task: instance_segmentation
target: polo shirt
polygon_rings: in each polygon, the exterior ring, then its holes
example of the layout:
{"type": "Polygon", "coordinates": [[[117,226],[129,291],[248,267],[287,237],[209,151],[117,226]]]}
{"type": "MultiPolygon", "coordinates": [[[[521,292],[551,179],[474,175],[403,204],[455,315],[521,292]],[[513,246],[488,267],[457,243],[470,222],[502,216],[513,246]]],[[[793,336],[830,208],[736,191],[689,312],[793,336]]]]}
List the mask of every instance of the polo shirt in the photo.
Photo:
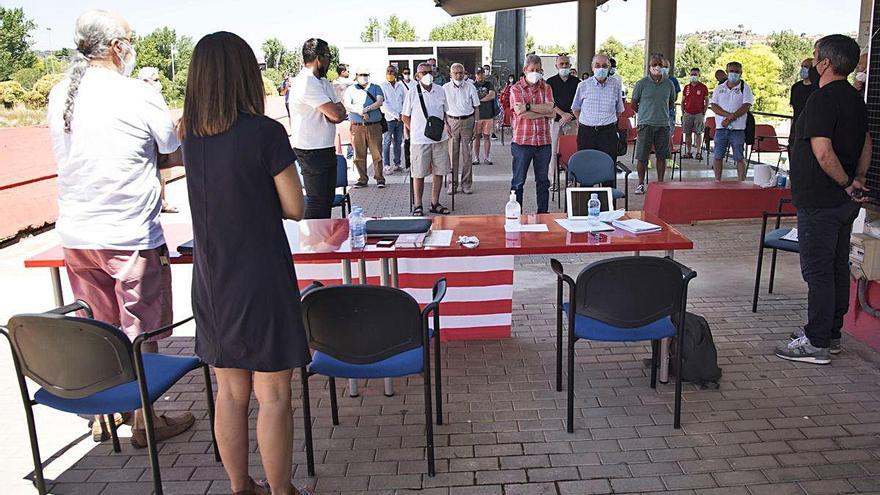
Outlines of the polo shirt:
{"type": "Polygon", "coordinates": [[[610,77],[606,78],[605,82],[601,83],[593,76],[579,83],[572,104],[572,109],[579,112],[578,123],[587,126],[603,126],[617,122],[619,114],[625,111],[621,95],[621,89],[619,80],[610,77]]]}
{"type": "Polygon", "coordinates": [[[650,76],[646,76],[635,83],[631,100],[638,103],[638,126],[647,125],[658,127],[669,127],[670,121],[669,112],[675,101],[676,95],[672,82],[667,78],[662,78],[658,81],[653,80],[650,76]]]}
{"type": "Polygon", "coordinates": [[[476,107],[479,107],[480,102],[477,91],[473,83],[465,79],[458,83],[454,81],[447,82],[443,87],[447,101],[448,108],[447,112],[450,116],[459,117],[466,116],[474,114],[476,107]]]}
{"type": "Polygon", "coordinates": [[[336,128],[335,124],[328,121],[318,107],[326,103],[337,102],[336,94],[330,83],[324,78],[318,79],[309,68],[304,67],[291,83],[289,104],[292,121],[292,137],[294,148],[306,150],[330,148],[334,147],[335,143],[336,128]]]}
{"type": "Polygon", "coordinates": [[[706,98],[709,94],[708,89],[704,84],[700,82],[686,84],[683,90],[682,108],[684,112],[688,114],[701,114],[706,112],[706,98]]]}
{"type": "MultiPolygon", "coordinates": [[[[347,110],[349,119],[352,123],[359,124],[364,123],[364,120],[358,112],[370,105],[374,104],[379,97],[384,97],[382,90],[378,85],[368,83],[366,89],[358,84],[350,85],[345,91],[343,95],[343,103],[347,110]],[[373,98],[367,97],[368,92],[373,98]]],[[[381,121],[382,113],[379,109],[375,109],[368,112],[366,122],[373,123],[381,121]]]]}
{"type": "MultiPolygon", "coordinates": [[[[546,81],[553,91],[554,105],[564,112],[571,112],[573,107],[573,101],[579,86],[580,81],[576,77],[570,76],[564,81],[558,73],[546,81]]],[[[554,120],[558,121],[562,118],[557,115],[554,120]]]]}
{"type": "MultiPolygon", "coordinates": [[[[726,82],[718,85],[713,92],[710,103],[717,105],[727,112],[735,112],[744,104],[754,104],[754,97],[750,87],[742,80],[731,89],[726,82]]],[[[743,114],[730,124],[729,129],[734,130],[744,130],[746,127],[747,115],[743,114]]],[[[715,118],[717,128],[723,128],[722,123],[725,117],[718,115],[715,118]]]]}
{"type": "MultiPolygon", "coordinates": [[[[421,86],[421,94],[424,100],[428,115],[444,119],[448,107],[444,89],[436,84],[432,84],[429,90],[416,81],[413,88],[406,95],[401,114],[410,117],[410,140],[412,144],[433,144],[438,143],[424,135],[427,119],[421,106],[418,87],[421,86]]],[[[448,133],[444,132],[440,142],[448,140],[448,133]]]]}
{"type": "Polygon", "coordinates": [[[381,84],[381,88],[385,99],[384,103],[380,109],[388,121],[400,120],[400,114],[407,91],[407,87],[402,81],[398,81],[393,85],[387,81],[381,84]]]}

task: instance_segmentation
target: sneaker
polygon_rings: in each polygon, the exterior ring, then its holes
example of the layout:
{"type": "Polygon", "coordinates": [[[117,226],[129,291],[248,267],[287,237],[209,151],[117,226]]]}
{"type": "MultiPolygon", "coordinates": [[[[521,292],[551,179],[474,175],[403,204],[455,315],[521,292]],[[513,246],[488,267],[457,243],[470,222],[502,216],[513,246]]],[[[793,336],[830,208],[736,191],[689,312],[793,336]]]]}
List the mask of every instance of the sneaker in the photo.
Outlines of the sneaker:
{"type": "Polygon", "coordinates": [[[492,140],[497,140],[498,138],[494,132],[493,134],[492,132],[490,140],[491,139],[492,140]]]}
{"type": "Polygon", "coordinates": [[[395,169],[391,167],[387,166],[383,167],[383,169],[384,175],[393,175],[395,169]]]}
{"type": "Polygon", "coordinates": [[[818,348],[811,345],[809,339],[805,336],[778,345],[775,352],[777,357],[788,360],[823,365],[830,364],[831,360],[828,348],[818,348]]]}
{"type": "MultiPolygon", "coordinates": [[[[111,439],[111,434],[109,424],[106,423],[104,416],[96,416],[90,421],[90,425],[92,432],[93,441],[99,443],[111,439]]],[[[131,413],[116,413],[112,415],[116,426],[117,427],[131,421],[131,413]]]]}
{"type": "Polygon", "coordinates": [[[377,186],[378,189],[383,189],[387,186],[386,185],[383,181],[382,183],[378,183],[377,186]]]}
{"type": "MultiPolygon", "coordinates": [[[[830,341],[829,353],[834,354],[839,354],[841,351],[841,344],[840,346],[841,339],[836,339],[832,338],[830,341]]],[[[795,340],[805,336],[805,333],[803,329],[798,329],[790,334],[790,339],[795,340]]]]}
{"type": "Polygon", "coordinates": [[[483,161],[484,164],[489,165],[493,165],[493,162],[487,158],[483,161]]]}
{"type": "MultiPolygon", "coordinates": [[[[184,432],[194,425],[195,418],[191,413],[187,412],[177,416],[161,415],[162,422],[162,426],[154,427],[154,437],[157,442],[171,438],[184,432]]],[[[132,427],[131,444],[136,448],[144,448],[147,446],[145,430],[141,428],[132,427]]]]}
{"type": "Polygon", "coordinates": [[[472,165],[479,165],[480,163],[480,161],[475,159],[476,160],[472,160],[472,165]]]}
{"type": "Polygon", "coordinates": [[[394,172],[399,172],[404,170],[403,166],[399,165],[395,165],[393,169],[394,172]]]}
{"type": "Polygon", "coordinates": [[[357,182],[351,187],[356,188],[363,188],[367,187],[367,183],[365,182],[357,182]]]}
{"type": "Polygon", "coordinates": [[[639,184],[636,188],[634,192],[634,194],[641,195],[645,194],[646,188],[647,187],[643,184],[639,184]]]}

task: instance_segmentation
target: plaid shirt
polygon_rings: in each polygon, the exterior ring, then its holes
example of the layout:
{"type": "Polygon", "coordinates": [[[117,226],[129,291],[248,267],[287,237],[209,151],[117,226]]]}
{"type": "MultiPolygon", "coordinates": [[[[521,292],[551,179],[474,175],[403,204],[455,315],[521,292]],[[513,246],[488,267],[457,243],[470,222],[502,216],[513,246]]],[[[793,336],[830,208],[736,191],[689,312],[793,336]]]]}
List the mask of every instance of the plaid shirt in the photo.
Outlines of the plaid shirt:
{"type": "Polygon", "coordinates": [[[624,105],[621,97],[622,91],[619,81],[614,78],[608,77],[604,83],[600,83],[595,77],[591,77],[579,84],[572,105],[572,110],[579,111],[579,124],[596,127],[618,122],[618,115],[624,111],[624,105]]]}
{"type": "MultiPolygon", "coordinates": [[[[512,116],[512,142],[519,145],[532,146],[551,145],[549,118],[526,119],[521,117],[514,112],[512,116]]],[[[542,80],[533,86],[529,86],[523,77],[522,79],[511,87],[510,96],[511,109],[518,104],[530,104],[530,105],[547,103],[554,104],[552,89],[542,80]]]]}

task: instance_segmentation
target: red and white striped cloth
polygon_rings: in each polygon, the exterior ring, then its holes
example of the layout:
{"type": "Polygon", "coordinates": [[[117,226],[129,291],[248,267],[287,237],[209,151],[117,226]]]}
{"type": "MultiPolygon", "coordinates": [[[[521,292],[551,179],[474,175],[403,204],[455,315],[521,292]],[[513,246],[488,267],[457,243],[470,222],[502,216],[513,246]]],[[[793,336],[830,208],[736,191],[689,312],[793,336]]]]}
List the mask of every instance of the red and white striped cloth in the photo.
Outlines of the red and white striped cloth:
{"type": "MultiPolygon", "coordinates": [[[[431,301],[433,285],[438,278],[447,277],[447,294],[441,306],[441,341],[508,338],[511,332],[514,256],[488,256],[483,257],[430,258],[425,259],[403,258],[398,260],[399,287],[414,297],[422,308],[431,301]]],[[[318,281],[325,285],[342,284],[342,267],[340,262],[295,262],[300,289],[306,288],[312,281],[318,281]]],[[[368,284],[380,284],[380,261],[368,261],[366,271],[368,284]]],[[[352,279],[356,284],[359,279],[358,263],[352,262],[352,279]]]]}

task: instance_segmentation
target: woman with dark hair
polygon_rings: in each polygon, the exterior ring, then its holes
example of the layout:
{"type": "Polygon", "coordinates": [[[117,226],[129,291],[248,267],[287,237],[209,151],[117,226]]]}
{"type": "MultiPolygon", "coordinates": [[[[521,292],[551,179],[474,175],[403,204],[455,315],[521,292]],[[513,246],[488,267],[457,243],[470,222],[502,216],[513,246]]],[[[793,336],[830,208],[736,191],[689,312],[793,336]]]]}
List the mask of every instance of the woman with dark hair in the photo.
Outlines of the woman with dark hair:
{"type": "Polygon", "coordinates": [[[293,153],[284,126],[264,114],[264,91],[256,57],[245,41],[233,33],[219,32],[202,37],[192,54],[179,133],[182,144],[194,233],[192,297],[193,312],[197,326],[195,352],[215,370],[218,386],[215,429],[222,460],[234,494],[260,495],[270,493],[287,495],[299,493],[291,484],[293,432],[290,382],[293,369],[308,364],[310,357],[304,331],[296,274],[282,222],[284,218],[299,220],[303,216],[304,202],[293,153]],[[255,482],[248,474],[248,413],[251,390],[258,400],[257,440],[268,484],[255,482]]]}

